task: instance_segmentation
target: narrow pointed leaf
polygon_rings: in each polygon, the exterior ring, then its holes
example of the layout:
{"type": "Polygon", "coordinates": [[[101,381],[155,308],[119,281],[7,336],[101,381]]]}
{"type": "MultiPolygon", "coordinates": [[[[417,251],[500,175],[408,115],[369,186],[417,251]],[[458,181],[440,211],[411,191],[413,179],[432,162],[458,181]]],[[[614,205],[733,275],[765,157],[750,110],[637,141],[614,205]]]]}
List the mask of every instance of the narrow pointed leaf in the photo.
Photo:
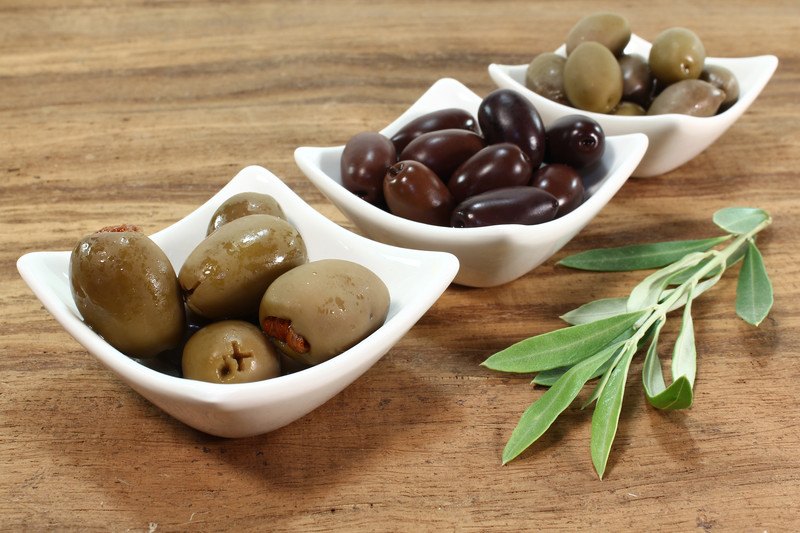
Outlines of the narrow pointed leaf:
{"type": "MultiPolygon", "coordinates": [[[[625,341],[631,337],[636,330],[631,328],[615,339],[613,343],[602,350],[609,350],[609,359],[596,370],[589,380],[602,376],[608,369],[613,361],[613,352],[621,346],[625,341]]],[[[561,367],[539,372],[532,381],[533,384],[545,386],[551,386],[568,371],[570,367],[561,367]]]]}
{"type": "Polygon", "coordinates": [[[694,383],[696,372],[696,351],[693,321],[691,313],[692,301],[693,297],[690,289],[689,297],[684,309],[682,323],[678,336],[675,343],[672,360],[672,371],[673,381],[684,375],[692,386],[694,383]]]}
{"type": "Polygon", "coordinates": [[[734,234],[743,234],[750,231],[763,222],[769,219],[768,213],[762,209],[752,208],[727,208],[717,211],[713,216],[713,220],[715,224],[724,230],[734,234]]]}
{"type": "MultiPolygon", "coordinates": [[[[722,273],[720,270],[715,277],[699,282],[692,292],[693,296],[691,297],[694,299],[698,297],[716,284],[721,278],[722,273]]],[[[684,294],[667,310],[670,312],[684,306],[688,300],[688,294],[684,294]]],[[[662,294],[662,301],[668,297],[674,289],[667,289],[662,294]]]]}
{"type": "Polygon", "coordinates": [[[750,324],[758,326],[768,314],[773,304],[773,288],[764,265],[762,256],[755,244],[750,241],[739,274],[736,293],[736,314],[750,324]]]}
{"type": "Polygon", "coordinates": [[[693,400],[693,393],[691,384],[684,375],[673,382],[670,386],[660,393],[654,396],[647,396],[649,403],[658,409],[667,410],[672,410],[685,409],[691,407],[693,400]]]}
{"type": "Polygon", "coordinates": [[[564,314],[560,318],[569,324],[576,325],[592,322],[617,315],[627,313],[627,298],[606,298],[590,302],[564,314]]]}
{"type": "Polygon", "coordinates": [[[658,345],[659,337],[662,327],[666,322],[666,318],[662,317],[656,324],[650,346],[645,357],[642,370],[643,380],[643,385],[648,400],[666,390],[666,384],[662,372],[660,359],[658,353],[658,345]]]}
{"type": "MultiPolygon", "coordinates": [[[[694,267],[687,269],[672,276],[669,281],[669,285],[678,285],[682,284],[692,277],[697,271],[706,266],[707,263],[713,259],[713,257],[708,257],[694,267]]],[[[748,246],[744,245],[737,249],[734,253],[727,257],[724,270],[726,270],[742,259],[748,246]]],[[[710,278],[716,276],[717,272],[712,271],[707,273],[704,278],[710,278]]]]}

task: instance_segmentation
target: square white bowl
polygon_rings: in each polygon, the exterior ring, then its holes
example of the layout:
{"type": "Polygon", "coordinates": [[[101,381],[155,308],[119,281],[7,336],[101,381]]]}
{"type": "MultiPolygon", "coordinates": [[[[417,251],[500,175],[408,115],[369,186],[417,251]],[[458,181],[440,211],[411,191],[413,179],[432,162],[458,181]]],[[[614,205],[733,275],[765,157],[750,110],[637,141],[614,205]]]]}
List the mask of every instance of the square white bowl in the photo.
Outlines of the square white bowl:
{"type": "Polygon", "coordinates": [[[375,272],[389,288],[391,301],[387,319],[378,330],[352,348],[324,363],[294,373],[263,381],[243,384],[215,384],[179,378],[158,372],[123,354],[107,343],[83,322],[71,297],[69,275],[69,251],[28,253],[19,259],[17,265],[20,274],[43,304],[68,332],[106,367],[144,397],[177,419],[201,431],[223,437],[240,437],[261,434],[288,424],[321,405],[351,383],[383,356],[427,311],[450,284],[458,268],[458,261],[451,254],[403,249],[368,240],[333,223],[308,205],[273,174],[261,167],[251,166],[244,169],[214,196],[191,214],[151,237],[166,253],[177,272],[188,255],[205,236],[207,225],[213,213],[224,200],[237,193],[248,191],[270,194],[279,202],[290,221],[302,235],[308,250],[309,259],[340,258],[358,262],[375,272]]]}
{"type": "MultiPolygon", "coordinates": [[[[352,221],[364,235],[375,240],[409,248],[446,251],[458,257],[460,268],[454,282],[467,286],[488,287],[504,284],[527,273],[550,257],[578,233],[608,202],[625,182],[647,149],[647,137],[641,133],[623,136],[606,137],[606,149],[601,163],[586,179],[587,199],[581,206],[564,216],[539,225],[503,225],[475,228],[452,228],[429,225],[401,218],[368,203],[345,189],[341,183],[340,160],[344,146],[328,147],[300,147],[295,152],[295,160],[300,168],[314,185],[352,221]]],[[[389,138],[404,125],[422,114],[445,108],[461,108],[475,115],[482,99],[455,79],[440,79],[406,111],[380,132],[389,138]]]]}
{"type": "MultiPolygon", "coordinates": [[[[561,116],[578,113],[591,117],[601,125],[607,135],[622,135],[640,132],[649,137],[649,146],[646,154],[632,175],[636,177],[651,177],[667,173],[683,165],[713,144],[750,106],[766,85],[777,67],[778,59],[771,55],[741,58],[706,58],[706,64],[724,67],[730,70],[736,77],[740,87],[740,96],[737,102],[723,113],[710,117],[699,117],[677,114],[669,114],[649,116],[617,116],[584,111],[552,101],[532,91],[525,86],[526,65],[511,65],[491,64],[488,68],[489,75],[498,87],[512,89],[525,96],[538,110],[546,126],[561,116]]],[[[638,54],[648,58],[652,44],[633,34],[625,50],[625,54],[638,54]]],[[[554,53],[565,56],[565,46],[561,45],[554,53]]]]}

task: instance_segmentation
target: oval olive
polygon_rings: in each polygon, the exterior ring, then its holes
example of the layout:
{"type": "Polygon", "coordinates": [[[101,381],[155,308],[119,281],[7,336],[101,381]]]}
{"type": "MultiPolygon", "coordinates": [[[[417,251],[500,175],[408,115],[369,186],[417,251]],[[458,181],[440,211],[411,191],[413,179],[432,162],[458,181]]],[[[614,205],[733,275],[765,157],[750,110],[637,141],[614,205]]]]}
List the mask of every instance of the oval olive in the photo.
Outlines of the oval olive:
{"type": "Polygon", "coordinates": [[[244,318],[256,315],[261,297],[271,282],[284,272],[307,261],[307,253],[303,239],[294,227],[287,221],[270,215],[252,215],[228,222],[200,243],[191,253],[184,263],[178,276],[188,306],[195,313],[209,319],[244,318]]]}
{"type": "Polygon", "coordinates": [[[655,77],[668,85],[682,80],[699,78],[704,67],[705,57],[705,49],[699,37],[689,29],[676,27],[664,31],[653,41],[649,56],[649,66],[655,77]]]}
{"type": "Polygon", "coordinates": [[[616,56],[621,55],[631,38],[631,30],[627,19],[617,14],[604,12],[585,16],[576,23],[568,34],[566,41],[566,52],[568,56],[583,42],[595,41],[606,47],[616,56]]]}
{"type": "Polygon", "coordinates": [[[533,105],[524,97],[515,91],[508,89],[498,89],[486,96],[479,105],[478,114],[478,122],[487,144],[494,144],[506,142],[517,145],[530,159],[532,168],[536,168],[541,164],[544,154],[544,128],[540,115],[533,105]]]}
{"type": "Polygon", "coordinates": [[[605,151],[605,136],[602,128],[599,123],[588,117],[581,115],[567,115],[554,121],[547,130],[547,151],[546,160],[550,163],[559,163],[568,165],[579,171],[592,166],[600,161],[605,151]]]}
{"type": "Polygon", "coordinates": [[[538,54],[526,68],[525,84],[527,88],[546,98],[565,105],[570,105],[565,93],[563,73],[566,58],[557,54],[550,52],[538,54]]]}
{"type": "Polygon", "coordinates": [[[622,73],[623,85],[622,100],[635,103],[645,109],[649,106],[654,96],[656,80],[650,70],[647,60],[643,56],[636,54],[627,54],[618,58],[618,62],[622,73]]]}
{"type": "Polygon", "coordinates": [[[611,114],[621,116],[642,116],[647,114],[647,112],[643,107],[636,103],[631,102],[621,101],[616,108],[612,110],[611,114]]]}
{"type": "Polygon", "coordinates": [[[623,82],[621,69],[614,55],[604,46],[596,42],[583,42],[568,56],[564,70],[564,82],[566,95],[573,106],[583,110],[601,113],[609,113],[621,100],[623,89],[623,82]]]}
{"type": "Polygon", "coordinates": [[[484,138],[472,131],[457,129],[446,129],[429,132],[421,135],[410,142],[400,154],[399,161],[413,160],[423,164],[436,174],[442,181],[446,183],[455,169],[485,146],[484,138]]]}
{"type": "Polygon", "coordinates": [[[648,110],[648,115],[655,115],[673,113],[702,117],[708,117],[716,114],[721,104],[725,98],[725,94],[720,89],[705,81],[692,79],[680,81],[669,86],[656,97],[648,110]]]}
{"type": "Polygon", "coordinates": [[[453,212],[451,219],[451,225],[456,228],[479,227],[503,224],[516,224],[531,225],[546,222],[554,218],[558,209],[558,201],[553,195],[539,188],[528,186],[520,186],[492,190],[473,196],[460,203],[453,212]]]}
{"type": "Polygon", "coordinates": [[[282,209],[276,200],[271,195],[253,192],[244,192],[232,196],[223,202],[213,214],[209,223],[207,230],[207,236],[226,223],[241,217],[253,214],[266,214],[275,216],[281,218],[286,218],[282,209]]]}
{"type": "Polygon", "coordinates": [[[278,352],[269,342],[259,328],[245,321],[227,320],[210,324],[197,331],[188,341],[184,347],[181,363],[184,378],[215,383],[229,384],[255,382],[280,376],[280,361],[278,352]]]}
{"type": "Polygon", "coordinates": [[[488,146],[463,163],[453,174],[447,185],[456,204],[471,196],[493,189],[513,186],[526,185],[531,177],[532,170],[529,158],[515,145],[510,143],[501,143],[488,146]]]}
{"type": "Polygon", "coordinates": [[[471,113],[459,108],[446,108],[421,115],[408,123],[394,134],[391,139],[398,154],[414,139],[422,134],[434,131],[448,129],[462,129],[477,132],[477,121],[471,113]]]}
{"type": "Polygon", "coordinates": [[[530,181],[530,185],[544,190],[553,195],[558,200],[558,209],[555,217],[560,217],[576,209],[584,201],[584,189],[583,180],[576,170],[565,164],[545,164],[534,172],[530,181]]]}
{"type": "Polygon", "coordinates": [[[338,259],[326,259],[305,264],[286,273],[277,279],[264,294],[259,311],[259,322],[272,341],[288,356],[309,364],[318,364],[340,354],[358,343],[379,328],[387,317],[390,300],[389,291],[381,279],[369,269],[354,262],[338,259]]]}
{"type": "Polygon", "coordinates": [[[384,182],[384,195],[390,212],[401,217],[419,222],[435,225],[449,225],[450,214],[454,205],[452,196],[446,185],[425,165],[416,161],[400,161],[388,169],[384,182]]]}
{"type": "Polygon", "coordinates": [[[710,83],[725,93],[725,98],[720,106],[720,111],[724,111],[734,105],[738,100],[740,92],[738,81],[735,75],[727,68],[716,65],[706,65],[701,74],[700,79],[710,83]]]}
{"type": "Polygon", "coordinates": [[[133,226],[117,226],[103,229],[80,240],[71,253],[69,267],[71,291],[77,308],[86,323],[116,349],[132,357],[146,358],[175,347],[182,341],[185,323],[185,312],[181,292],[173,267],[165,254],[155,243],[133,226]]]}
{"type": "Polygon", "coordinates": [[[345,146],[340,161],[341,181],[343,186],[354,194],[374,205],[381,205],[383,201],[382,192],[382,182],[387,169],[397,161],[396,151],[391,141],[379,133],[373,132],[362,132],[352,137],[345,146]]]}

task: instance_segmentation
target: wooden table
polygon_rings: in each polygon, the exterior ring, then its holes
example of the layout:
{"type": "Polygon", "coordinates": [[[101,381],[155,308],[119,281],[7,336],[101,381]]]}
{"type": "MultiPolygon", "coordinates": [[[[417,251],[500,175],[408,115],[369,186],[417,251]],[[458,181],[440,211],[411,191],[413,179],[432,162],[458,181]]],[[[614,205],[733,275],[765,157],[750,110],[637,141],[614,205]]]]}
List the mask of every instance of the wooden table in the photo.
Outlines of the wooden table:
{"type": "Polygon", "coordinates": [[[505,530],[538,529],[787,531],[800,529],[800,417],[798,407],[800,301],[798,171],[800,163],[800,58],[797,29],[800,7],[796,0],[638,3],[610,2],[601,7],[626,14],[637,34],[651,38],[670,25],[694,27],[713,56],[778,55],[781,63],[770,84],[746,114],[706,152],[667,176],[630,182],[586,229],[551,260],[516,282],[492,289],[451,288],[380,362],[341,394],[299,421],[264,436],[235,440],[216,439],[186,427],[138,396],[76,343],[43,308],[16,273],[15,260],[28,251],[69,249],[83,234],[118,221],[138,222],[152,233],[191,212],[247,164],[270,168],[313,206],[345,227],[353,227],[303,176],[292,160],[295,146],[341,144],[357,131],[382,129],[439,77],[455,77],[483,96],[494,88],[485,69],[490,62],[523,63],[540,51],[553,49],[580,16],[600,8],[590,1],[485,3],[481,2],[102,2],[95,0],[0,1],[0,244],[2,309],[0,363],[0,529],[151,531],[198,530],[505,530]],[[641,392],[641,358],[634,362],[611,462],[603,482],[593,473],[588,447],[590,413],[573,406],[523,457],[501,468],[500,452],[523,410],[542,393],[522,377],[508,377],[477,366],[486,356],[522,338],[561,327],[557,315],[594,298],[625,295],[642,274],[579,273],[554,265],[564,255],[595,247],[716,235],[711,213],[729,205],[751,205],[770,210],[776,222],[759,240],[777,293],[771,316],[756,330],[734,316],[735,272],[695,304],[699,369],[694,407],[681,413],[651,409],[641,392]]]}

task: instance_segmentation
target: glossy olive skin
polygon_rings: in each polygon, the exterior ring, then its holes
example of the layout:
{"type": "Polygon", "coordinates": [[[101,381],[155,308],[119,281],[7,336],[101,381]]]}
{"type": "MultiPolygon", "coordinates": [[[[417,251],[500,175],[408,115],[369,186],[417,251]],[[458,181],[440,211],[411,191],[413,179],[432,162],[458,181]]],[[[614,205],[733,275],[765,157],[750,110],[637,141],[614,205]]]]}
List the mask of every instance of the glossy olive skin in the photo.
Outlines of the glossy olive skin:
{"type": "Polygon", "coordinates": [[[564,88],[564,77],[563,75],[566,58],[557,54],[550,52],[538,54],[531,62],[526,70],[525,84],[527,88],[546,98],[565,105],[569,105],[564,88]]]}
{"type": "Polygon", "coordinates": [[[687,28],[675,27],[664,31],[653,41],[649,56],[649,65],[655,77],[664,83],[669,84],[688,79],[698,79],[703,69],[706,55],[704,46],[698,36],[687,28]]]}
{"type": "Polygon", "coordinates": [[[534,172],[531,178],[530,185],[544,190],[553,195],[558,200],[558,207],[556,218],[560,217],[574,210],[583,203],[585,191],[582,178],[578,172],[570,166],[561,164],[545,164],[534,172]]]}
{"type": "Polygon", "coordinates": [[[503,224],[514,224],[533,225],[549,221],[555,218],[558,208],[558,200],[551,194],[541,189],[528,186],[521,186],[492,190],[469,198],[458,205],[454,211],[451,220],[451,225],[456,228],[479,227],[503,224]]]}
{"type": "Polygon", "coordinates": [[[271,196],[266,194],[253,192],[244,192],[232,196],[223,202],[218,208],[212,216],[207,229],[207,236],[226,223],[244,216],[255,214],[266,214],[285,219],[285,215],[282,209],[276,200],[271,196]]]}
{"type": "Polygon", "coordinates": [[[720,112],[729,108],[737,102],[740,94],[740,89],[736,76],[727,68],[715,65],[706,65],[701,74],[700,79],[713,85],[725,93],[725,98],[720,106],[720,112]]]}
{"type": "Polygon", "coordinates": [[[209,319],[244,318],[256,315],[262,295],[272,281],[289,269],[307,262],[306,247],[302,238],[295,228],[287,221],[270,215],[251,215],[229,222],[211,234],[196,247],[185,261],[178,276],[188,306],[194,313],[209,319]]]}
{"type": "Polygon", "coordinates": [[[369,269],[354,262],[338,259],[326,259],[305,264],[290,271],[278,278],[264,294],[259,311],[259,322],[263,325],[271,317],[288,320],[294,333],[302,337],[308,345],[308,351],[300,354],[278,338],[271,339],[282,352],[292,358],[314,366],[346,351],[375,331],[384,323],[389,310],[390,296],[388,289],[381,279],[369,269]]]}
{"type": "Polygon", "coordinates": [[[488,145],[507,142],[517,145],[530,159],[532,168],[536,168],[541,164],[544,154],[544,127],[539,113],[527,99],[515,91],[508,89],[498,89],[486,96],[479,105],[478,114],[479,125],[488,145]]]}
{"type": "Polygon", "coordinates": [[[558,119],[551,124],[547,131],[547,162],[566,164],[580,171],[591,167],[600,161],[605,150],[605,135],[600,125],[591,118],[581,115],[568,115],[558,119]]]}
{"type": "Polygon", "coordinates": [[[421,163],[434,172],[445,184],[453,172],[465,161],[485,147],[486,143],[481,136],[472,131],[459,129],[445,129],[422,134],[410,142],[400,154],[399,161],[413,160],[421,163]]]}
{"type": "Polygon", "coordinates": [[[626,18],[614,13],[603,12],[585,16],[576,23],[567,35],[566,44],[566,51],[568,56],[583,42],[595,41],[606,47],[616,56],[620,56],[631,37],[631,28],[626,18]]]}
{"type": "Polygon", "coordinates": [[[185,311],[182,297],[174,269],[164,252],[147,236],[131,227],[118,227],[89,235],[80,240],[71,253],[69,270],[71,291],[77,308],[86,323],[116,349],[131,357],[148,358],[175,347],[182,341],[185,324],[185,311]]]}
{"type": "Polygon", "coordinates": [[[384,182],[384,195],[390,212],[396,215],[407,219],[429,224],[443,226],[449,225],[450,215],[455,204],[448,188],[436,174],[422,163],[408,160],[399,162],[388,169],[384,182]]]}
{"type": "Polygon", "coordinates": [[[374,205],[382,205],[383,200],[382,191],[382,182],[387,169],[397,161],[397,155],[394,145],[390,140],[379,133],[373,132],[362,132],[352,137],[345,146],[340,161],[341,181],[343,186],[357,196],[374,205]]]}
{"type": "Polygon", "coordinates": [[[725,93],[708,82],[693,79],[680,81],[669,86],[656,97],[648,110],[648,115],[675,113],[701,117],[709,117],[715,115],[725,98],[725,93]]]}
{"type": "Polygon", "coordinates": [[[391,137],[391,141],[399,155],[410,142],[422,134],[445,129],[459,129],[478,132],[477,119],[470,113],[460,108],[446,108],[421,115],[404,126],[391,137]]]}
{"type": "Polygon", "coordinates": [[[654,96],[656,80],[651,72],[646,58],[637,54],[627,54],[618,58],[618,63],[622,72],[623,85],[622,100],[635,103],[645,109],[649,106],[654,96]]]}
{"type": "Polygon", "coordinates": [[[530,179],[532,170],[529,158],[516,145],[509,143],[501,143],[488,146],[463,163],[453,174],[447,185],[456,204],[471,196],[493,189],[515,186],[526,185],[530,179]]]}
{"type": "Polygon", "coordinates": [[[254,382],[280,376],[280,359],[277,350],[270,343],[259,328],[248,322],[236,320],[225,320],[208,325],[196,332],[184,346],[181,363],[184,378],[215,383],[230,384],[254,382]]]}
{"type": "Polygon", "coordinates": [[[622,72],[616,58],[608,48],[596,42],[582,42],[568,57],[564,69],[564,82],[566,95],[573,106],[583,110],[600,113],[608,113],[618,104],[622,97],[623,89],[623,81],[622,72]]]}

